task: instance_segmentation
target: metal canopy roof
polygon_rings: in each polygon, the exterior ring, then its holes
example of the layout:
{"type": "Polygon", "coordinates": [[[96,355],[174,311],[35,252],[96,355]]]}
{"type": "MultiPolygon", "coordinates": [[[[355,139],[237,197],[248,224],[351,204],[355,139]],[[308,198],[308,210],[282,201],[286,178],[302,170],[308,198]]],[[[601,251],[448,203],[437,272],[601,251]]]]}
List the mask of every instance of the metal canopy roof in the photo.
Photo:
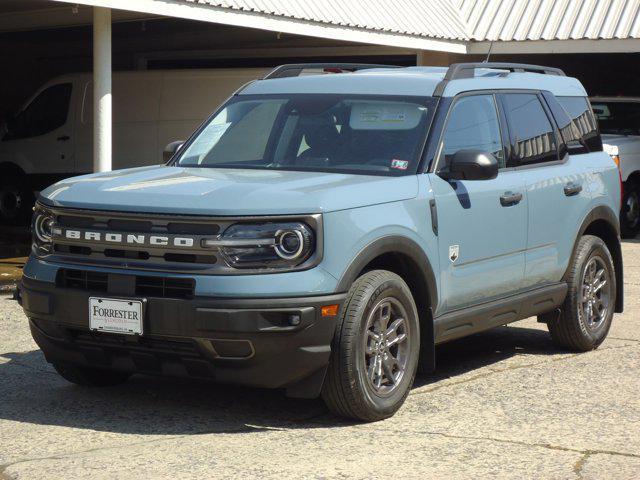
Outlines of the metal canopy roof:
{"type": "Polygon", "coordinates": [[[640,38],[640,24],[639,13],[640,1],[636,0],[458,0],[461,21],[466,25],[467,39],[478,41],[511,41],[542,40],[617,39],[640,38]]]}
{"type": "Polygon", "coordinates": [[[444,0],[386,0],[382,1],[370,0],[311,0],[307,1],[295,0],[180,0],[186,2],[203,4],[240,11],[257,13],[350,27],[444,39],[466,39],[466,28],[460,17],[456,2],[444,0]]]}
{"type": "MultiPolygon", "coordinates": [[[[353,42],[421,50],[432,50],[456,53],[486,53],[488,42],[496,41],[494,53],[527,53],[615,51],[640,51],[640,0],[149,0],[49,0],[49,4],[109,7],[114,9],[114,21],[121,15],[148,15],[180,18],[353,42]],[[599,39],[607,42],[594,44],[599,39]]],[[[8,31],[16,18],[23,18],[28,12],[7,12],[0,4],[0,30],[8,31]]],[[[45,0],[21,0],[26,4],[42,6],[45,0]]],[[[17,5],[16,0],[7,0],[6,5],[17,5]]],[[[36,29],[35,21],[25,24],[36,29]]],[[[47,18],[42,17],[43,25],[47,26],[47,18]]]]}
{"type": "Polygon", "coordinates": [[[640,38],[639,0],[420,0],[315,0],[311,1],[289,0],[179,0],[183,2],[205,4],[214,7],[366,29],[452,40],[497,41],[591,39],[613,39],[640,38]]]}

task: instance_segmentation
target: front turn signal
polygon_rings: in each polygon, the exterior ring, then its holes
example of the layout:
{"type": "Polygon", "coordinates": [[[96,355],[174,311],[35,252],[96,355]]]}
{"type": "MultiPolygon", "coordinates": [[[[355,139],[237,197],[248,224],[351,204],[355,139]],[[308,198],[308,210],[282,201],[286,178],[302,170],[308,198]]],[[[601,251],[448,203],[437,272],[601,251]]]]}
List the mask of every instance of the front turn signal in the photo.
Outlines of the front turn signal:
{"type": "Polygon", "coordinates": [[[326,305],[321,307],[321,313],[322,317],[330,317],[335,316],[338,314],[339,306],[338,304],[335,304],[331,305],[326,305]]]}

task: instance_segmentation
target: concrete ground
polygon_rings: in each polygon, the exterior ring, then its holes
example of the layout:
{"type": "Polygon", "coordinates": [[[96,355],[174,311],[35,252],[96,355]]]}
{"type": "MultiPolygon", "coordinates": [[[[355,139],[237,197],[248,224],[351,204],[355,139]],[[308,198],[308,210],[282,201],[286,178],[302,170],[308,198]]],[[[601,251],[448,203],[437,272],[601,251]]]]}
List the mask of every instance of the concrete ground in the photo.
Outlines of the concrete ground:
{"type": "Polygon", "coordinates": [[[374,478],[378,477],[445,478],[636,479],[640,477],[640,243],[625,243],[626,313],[616,316],[608,339],[598,350],[581,355],[555,350],[544,327],[531,319],[440,347],[437,376],[419,377],[404,407],[392,419],[372,424],[354,424],[333,418],[319,401],[291,400],[276,392],[233,388],[203,383],[137,376],[121,387],[94,390],[75,387],[58,377],[32,342],[22,310],[9,296],[0,296],[0,479],[229,478],[374,478]]]}

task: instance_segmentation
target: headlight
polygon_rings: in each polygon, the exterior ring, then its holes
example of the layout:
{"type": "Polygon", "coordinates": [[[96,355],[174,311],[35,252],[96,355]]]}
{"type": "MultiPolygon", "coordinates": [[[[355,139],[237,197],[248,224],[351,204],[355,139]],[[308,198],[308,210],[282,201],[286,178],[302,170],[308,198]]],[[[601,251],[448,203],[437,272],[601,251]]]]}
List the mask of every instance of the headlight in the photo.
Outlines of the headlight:
{"type": "Polygon", "coordinates": [[[35,209],[32,224],[32,249],[34,253],[39,256],[46,255],[52,253],[52,230],[55,219],[52,213],[38,205],[35,209]]]}
{"type": "Polygon", "coordinates": [[[315,238],[313,230],[307,225],[301,222],[282,223],[236,224],[228,228],[220,238],[203,240],[203,247],[218,248],[226,262],[232,267],[242,269],[269,268],[284,269],[299,266],[312,256],[315,246],[315,238]]]}

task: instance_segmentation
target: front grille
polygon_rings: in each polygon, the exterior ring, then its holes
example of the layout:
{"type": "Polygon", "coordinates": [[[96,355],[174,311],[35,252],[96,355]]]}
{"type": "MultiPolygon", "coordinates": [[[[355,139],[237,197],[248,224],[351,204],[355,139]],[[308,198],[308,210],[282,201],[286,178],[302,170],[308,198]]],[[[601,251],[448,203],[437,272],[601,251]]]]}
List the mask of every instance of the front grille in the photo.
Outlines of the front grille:
{"type": "MultiPolygon", "coordinates": [[[[135,284],[134,291],[130,294],[145,297],[185,299],[190,299],[194,297],[195,285],[194,279],[187,278],[161,277],[135,275],[135,284]]],[[[109,293],[109,274],[105,273],[73,269],[60,269],[58,273],[57,284],[61,287],[100,293],[109,293]]]]}
{"type": "Polygon", "coordinates": [[[92,272],[78,270],[60,269],[58,275],[58,285],[63,287],[98,292],[107,292],[108,288],[108,273],[92,272]]]}
{"type": "Polygon", "coordinates": [[[144,296],[168,298],[183,298],[188,299],[194,297],[194,280],[190,279],[163,277],[136,276],[136,295],[144,296]]]}
{"type": "Polygon", "coordinates": [[[183,356],[197,356],[199,353],[193,341],[173,338],[169,339],[165,338],[135,337],[135,343],[132,343],[132,338],[124,335],[113,334],[102,332],[97,333],[91,331],[68,329],[73,339],[83,344],[99,346],[103,348],[125,348],[128,350],[140,349],[156,353],[169,354],[173,354],[183,356]]]}
{"type": "Polygon", "coordinates": [[[216,250],[201,247],[201,239],[215,237],[234,221],[230,219],[215,220],[203,217],[135,214],[72,210],[54,211],[56,218],[55,226],[63,230],[72,229],[82,232],[93,232],[101,235],[99,242],[79,237],[54,236],[54,251],[56,256],[66,262],[88,265],[105,265],[146,270],[185,272],[219,271],[227,266],[224,262],[220,262],[216,250]],[[137,243],[132,240],[106,242],[106,234],[118,234],[123,238],[161,236],[171,239],[178,237],[192,240],[192,245],[186,247],[173,244],[169,241],[163,244],[137,243]]]}
{"type": "Polygon", "coordinates": [[[287,215],[245,216],[233,217],[229,216],[213,217],[202,215],[192,215],[98,211],[42,206],[54,216],[52,235],[53,251],[46,259],[52,263],[71,268],[84,269],[88,267],[97,267],[124,270],[134,273],[156,272],[160,274],[219,275],[238,275],[256,273],[261,269],[236,269],[230,265],[221,247],[212,245],[206,241],[223,237],[228,228],[238,223],[254,223],[289,222],[303,219],[317,234],[316,251],[313,257],[300,267],[317,263],[322,257],[322,222],[320,213],[294,217],[287,215]]]}

